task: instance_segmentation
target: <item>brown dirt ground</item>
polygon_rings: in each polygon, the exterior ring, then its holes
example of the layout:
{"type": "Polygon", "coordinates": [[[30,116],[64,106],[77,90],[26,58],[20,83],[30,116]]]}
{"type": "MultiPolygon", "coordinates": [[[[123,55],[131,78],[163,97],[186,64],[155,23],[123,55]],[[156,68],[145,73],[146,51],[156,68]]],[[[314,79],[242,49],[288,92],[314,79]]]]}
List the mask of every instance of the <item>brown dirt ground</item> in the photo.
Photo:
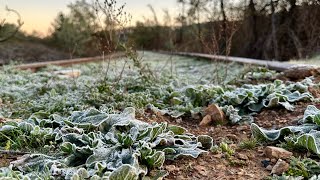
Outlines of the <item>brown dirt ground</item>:
{"type": "MultiPolygon", "coordinates": [[[[148,112],[144,117],[140,117],[140,119],[149,122],[166,122],[184,127],[191,133],[198,135],[203,135],[205,134],[213,137],[215,144],[218,144],[223,141],[227,141],[230,147],[231,147],[235,150],[235,154],[229,158],[223,153],[215,153],[211,152],[201,155],[196,159],[186,157],[173,161],[166,161],[164,167],[170,174],[164,178],[169,180],[178,179],[222,179],[232,179],[236,180],[241,179],[264,179],[271,173],[262,165],[261,161],[268,158],[264,155],[264,149],[266,145],[260,145],[251,150],[247,149],[241,149],[239,146],[240,142],[250,139],[251,136],[250,125],[221,126],[199,127],[200,120],[184,119],[174,119],[166,116],[156,115],[148,112]],[[248,159],[245,160],[239,157],[244,154],[248,159]]],[[[269,129],[273,129],[283,127],[289,125],[295,125],[298,123],[298,119],[303,117],[303,114],[307,106],[311,104],[319,108],[320,108],[320,103],[306,102],[300,102],[295,105],[295,109],[293,112],[286,110],[283,108],[265,109],[254,117],[255,123],[262,127],[269,129]]],[[[298,156],[302,154],[294,154],[298,156]]],[[[275,162],[271,163],[274,165],[275,162]]]]}

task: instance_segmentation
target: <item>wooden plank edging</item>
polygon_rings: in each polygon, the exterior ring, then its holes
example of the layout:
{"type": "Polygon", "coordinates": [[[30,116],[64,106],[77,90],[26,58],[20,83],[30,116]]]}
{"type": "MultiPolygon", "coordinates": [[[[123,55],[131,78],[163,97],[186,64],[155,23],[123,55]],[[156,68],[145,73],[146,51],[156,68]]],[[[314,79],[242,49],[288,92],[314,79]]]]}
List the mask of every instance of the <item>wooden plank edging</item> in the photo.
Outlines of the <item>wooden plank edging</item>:
{"type": "Polygon", "coordinates": [[[271,61],[255,59],[246,58],[238,57],[227,56],[215,55],[199,53],[181,52],[168,52],[162,51],[159,53],[167,54],[184,56],[202,58],[214,60],[218,60],[230,62],[237,62],[243,64],[249,64],[263,66],[269,69],[279,71],[285,71],[290,69],[294,67],[301,66],[313,66],[311,65],[301,65],[291,64],[283,62],[275,61],[271,61]]]}
{"type": "MultiPolygon", "coordinates": [[[[31,69],[32,70],[36,70],[40,68],[45,67],[49,65],[66,66],[70,66],[76,64],[87,63],[91,62],[102,61],[103,60],[103,57],[101,56],[98,56],[94,57],[83,58],[69,59],[59,60],[53,61],[39,62],[35,63],[23,64],[15,66],[15,68],[23,70],[31,69]]],[[[106,55],[104,58],[106,60],[119,58],[125,56],[125,53],[113,53],[115,54],[106,55]]]]}

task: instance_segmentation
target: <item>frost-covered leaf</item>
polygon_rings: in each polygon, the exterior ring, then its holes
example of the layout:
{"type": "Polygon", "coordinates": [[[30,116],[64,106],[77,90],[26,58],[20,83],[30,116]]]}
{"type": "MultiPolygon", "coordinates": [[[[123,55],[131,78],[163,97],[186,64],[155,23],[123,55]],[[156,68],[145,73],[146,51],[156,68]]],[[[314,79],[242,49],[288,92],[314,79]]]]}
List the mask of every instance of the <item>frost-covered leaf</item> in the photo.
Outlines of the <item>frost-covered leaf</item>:
{"type": "Polygon", "coordinates": [[[296,144],[300,145],[304,147],[309,150],[318,155],[320,155],[320,132],[318,131],[312,130],[308,133],[306,133],[298,137],[295,143],[296,144]]]}
{"type": "Polygon", "coordinates": [[[78,169],[76,173],[74,173],[71,179],[72,180],[81,180],[89,178],[90,176],[87,170],[83,168],[79,168],[81,169],[78,169]]]}
{"type": "Polygon", "coordinates": [[[147,166],[151,168],[163,167],[162,166],[165,160],[165,153],[161,151],[158,151],[156,152],[151,155],[149,155],[145,157],[144,158],[145,161],[147,166]]]}
{"type": "Polygon", "coordinates": [[[4,125],[0,128],[0,132],[5,133],[12,132],[13,130],[18,128],[18,127],[10,125],[4,125]]]}
{"type": "Polygon", "coordinates": [[[303,123],[314,123],[318,125],[320,125],[320,110],[318,110],[315,106],[311,105],[308,105],[307,108],[304,113],[303,120],[302,118],[303,123]]]}
{"type": "Polygon", "coordinates": [[[34,125],[33,125],[30,123],[25,122],[21,122],[18,126],[20,130],[24,131],[29,133],[30,132],[34,129],[34,125]]]}
{"type": "Polygon", "coordinates": [[[205,149],[211,149],[213,145],[213,140],[210,136],[206,135],[201,135],[197,137],[197,141],[201,143],[202,147],[205,149]]]}
{"type": "Polygon", "coordinates": [[[64,142],[60,147],[63,152],[67,154],[71,154],[73,151],[74,147],[71,146],[75,146],[75,145],[69,142],[64,142]]]}
{"type": "Polygon", "coordinates": [[[136,168],[133,167],[133,166],[126,164],[123,165],[111,173],[109,177],[110,180],[137,180],[139,178],[139,174],[137,172],[136,168]]]}
{"type": "MultiPolygon", "coordinates": [[[[197,157],[202,153],[206,152],[212,146],[213,142],[212,138],[208,136],[201,136],[197,137],[191,134],[187,134],[184,128],[177,126],[170,126],[166,123],[155,123],[149,124],[136,120],[134,116],[134,109],[128,108],[123,113],[117,114],[110,114],[92,109],[82,112],[76,112],[65,121],[53,128],[40,125],[43,120],[31,120],[11,125],[5,125],[1,127],[5,130],[7,126],[9,130],[16,129],[21,129],[23,133],[37,137],[42,136],[46,143],[45,147],[50,147],[58,151],[51,156],[43,154],[33,154],[15,164],[17,168],[25,173],[31,173],[27,167],[31,167],[32,173],[36,175],[45,169],[50,169],[51,175],[65,179],[85,179],[93,177],[114,178],[120,178],[135,179],[139,177],[144,177],[152,170],[163,166],[165,159],[175,159],[181,156],[186,156],[197,157]],[[88,128],[81,118],[89,120],[95,128],[88,128]],[[55,143],[51,144],[54,139],[58,140],[55,143]]],[[[18,136],[17,135],[10,133],[7,136],[18,136]]],[[[155,176],[162,176],[166,173],[161,173],[155,176]]]]}
{"type": "Polygon", "coordinates": [[[168,128],[168,130],[172,131],[173,133],[177,135],[181,135],[185,133],[186,131],[186,129],[182,127],[173,125],[169,125],[168,128]]]}
{"type": "Polygon", "coordinates": [[[307,133],[314,129],[317,129],[318,127],[317,125],[311,124],[306,124],[299,126],[290,126],[284,127],[278,130],[267,130],[263,128],[260,127],[254,123],[252,123],[251,126],[251,130],[254,137],[260,140],[266,140],[273,141],[277,140],[282,137],[292,134],[296,134],[307,133]]]}
{"type": "Polygon", "coordinates": [[[235,124],[240,123],[240,122],[242,119],[242,118],[239,114],[239,110],[235,108],[232,106],[226,106],[222,108],[222,109],[226,116],[229,120],[231,124],[235,124]]]}

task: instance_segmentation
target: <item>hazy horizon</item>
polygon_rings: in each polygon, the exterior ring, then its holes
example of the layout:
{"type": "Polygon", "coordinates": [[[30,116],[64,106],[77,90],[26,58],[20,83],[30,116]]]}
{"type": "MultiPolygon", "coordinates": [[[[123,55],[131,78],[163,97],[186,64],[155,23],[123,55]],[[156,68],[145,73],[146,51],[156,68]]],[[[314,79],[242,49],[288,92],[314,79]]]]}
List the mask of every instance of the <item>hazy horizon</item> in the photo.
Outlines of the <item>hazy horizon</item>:
{"type": "MultiPolygon", "coordinates": [[[[41,0],[30,0],[26,1],[18,0],[4,0],[0,2],[0,19],[5,19],[9,22],[15,22],[16,18],[12,13],[8,14],[5,10],[6,6],[19,12],[21,16],[24,23],[22,30],[28,33],[35,31],[43,35],[48,34],[51,24],[56,17],[59,12],[68,12],[67,5],[77,0],[49,0],[45,1],[41,0]]],[[[131,14],[132,18],[131,25],[134,25],[137,20],[143,20],[143,16],[147,17],[152,15],[150,10],[147,6],[149,3],[153,6],[160,20],[163,16],[163,9],[168,9],[171,15],[176,15],[175,11],[177,5],[176,0],[164,0],[160,1],[154,0],[118,0],[118,5],[126,4],[125,11],[131,14]]]]}

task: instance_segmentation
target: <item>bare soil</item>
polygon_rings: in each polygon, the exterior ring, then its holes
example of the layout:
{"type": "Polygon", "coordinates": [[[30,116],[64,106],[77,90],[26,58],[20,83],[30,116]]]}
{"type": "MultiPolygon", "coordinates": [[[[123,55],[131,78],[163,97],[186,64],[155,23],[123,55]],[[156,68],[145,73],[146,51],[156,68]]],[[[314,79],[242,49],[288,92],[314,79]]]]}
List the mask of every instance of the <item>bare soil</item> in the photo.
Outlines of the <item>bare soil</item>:
{"type": "MultiPolygon", "coordinates": [[[[235,154],[228,158],[224,153],[215,153],[211,152],[201,155],[196,159],[186,157],[173,161],[166,161],[164,167],[170,174],[164,178],[169,180],[178,179],[220,179],[232,179],[236,180],[241,179],[263,179],[270,175],[270,172],[263,165],[261,161],[268,159],[263,152],[266,145],[259,145],[253,149],[242,149],[238,146],[242,141],[250,139],[251,135],[250,125],[237,125],[233,126],[227,125],[223,125],[204,127],[199,127],[200,120],[197,120],[185,118],[177,120],[166,116],[157,115],[150,113],[146,113],[144,117],[139,117],[139,119],[149,122],[166,122],[184,127],[191,133],[198,135],[207,135],[212,136],[216,145],[223,141],[227,141],[230,147],[231,147],[235,150],[235,154]]],[[[312,104],[319,108],[320,108],[320,103],[304,102],[300,102],[295,105],[295,111],[289,111],[283,108],[265,109],[254,117],[254,122],[260,126],[269,129],[275,129],[290,125],[298,125],[298,119],[302,118],[305,110],[307,106],[312,104]]],[[[302,153],[299,154],[295,153],[296,157],[302,153]]]]}

